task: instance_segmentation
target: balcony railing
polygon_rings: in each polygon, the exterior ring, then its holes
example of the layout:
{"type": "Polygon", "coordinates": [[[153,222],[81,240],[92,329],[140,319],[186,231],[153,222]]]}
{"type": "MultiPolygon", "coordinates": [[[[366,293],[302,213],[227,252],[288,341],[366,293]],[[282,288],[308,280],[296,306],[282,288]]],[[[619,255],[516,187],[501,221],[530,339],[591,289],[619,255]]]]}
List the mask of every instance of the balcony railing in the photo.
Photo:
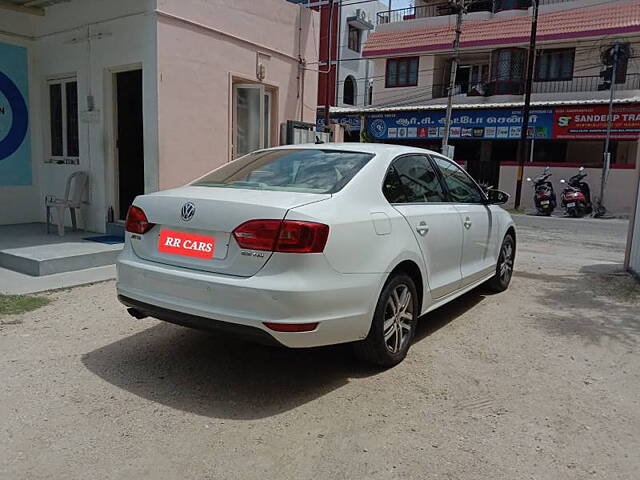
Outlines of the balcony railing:
{"type": "MultiPolygon", "coordinates": [[[[532,88],[532,93],[554,93],[577,92],[586,92],[602,90],[603,80],[600,76],[580,76],[564,81],[556,81],[534,82],[532,88]]],[[[623,83],[616,83],[616,90],[635,90],[640,89],[640,74],[627,74],[623,83]]]]}
{"type": "MultiPolygon", "coordinates": [[[[400,22],[422,18],[442,16],[456,14],[450,2],[443,1],[436,3],[392,10],[386,10],[377,13],[377,25],[383,24],[400,22]]],[[[468,12],[477,12],[481,11],[494,12],[517,9],[527,9],[531,4],[531,0],[476,0],[468,6],[468,12]]],[[[576,0],[539,0],[539,5],[547,5],[574,1],[576,0]]]]}
{"type": "MultiPolygon", "coordinates": [[[[556,94],[582,92],[594,92],[602,90],[603,80],[598,76],[579,76],[567,81],[534,81],[532,88],[532,94],[556,94]]],[[[475,86],[463,85],[456,85],[454,95],[480,96],[503,95],[522,95],[524,91],[524,82],[514,81],[501,81],[497,82],[484,82],[475,86]]],[[[640,90],[640,73],[626,74],[625,82],[616,84],[616,91],[633,90],[640,90]]],[[[432,98],[442,98],[447,95],[448,84],[434,84],[432,88],[432,98]]]]}
{"type": "Polygon", "coordinates": [[[442,2],[428,5],[411,7],[399,9],[383,11],[377,13],[377,23],[379,24],[394,23],[418,18],[433,17],[452,14],[453,12],[449,2],[442,2]]]}

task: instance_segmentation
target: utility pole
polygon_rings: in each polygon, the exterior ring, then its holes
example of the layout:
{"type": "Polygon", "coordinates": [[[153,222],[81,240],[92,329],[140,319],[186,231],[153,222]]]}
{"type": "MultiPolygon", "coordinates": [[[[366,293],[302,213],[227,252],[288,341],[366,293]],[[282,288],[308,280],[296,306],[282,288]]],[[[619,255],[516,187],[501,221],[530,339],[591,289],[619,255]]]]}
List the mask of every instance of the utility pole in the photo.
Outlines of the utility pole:
{"type": "Polygon", "coordinates": [[[536,48],[537,27],[538,15],[538,0],[533,0],[532,3],[533,10],[532,14],[530,40],[527,61],[527,66],[525,86],[525,96],[522,117],[522,126],[520,139],[517,150],[518,162],[518,167],[515,200],[515,209],[520,207],[525,159],[528,160],[529,152],[527,145],[532,87],[534,72],[536,48]]]}
{"type": "Polygon", "coordinates": [[[615,94],[617,75],[617,68],[620,55],[620,44],[616,43],[611,50],[612,61],[609,106],[608,104],[607,126],[603,157],[603,166],[601,176],[600,194],[594,212],[594,217],[603,217],[606,213],[606,209],[604,205],[604,196],[610,161],[610,141],[613,119],[613,102],[615,94]]]}
{"type": "Polygon", "coordinates": [[[330,127],[330,97],[329,93],[330,87],[330,80],[332,77],[332,49],[333,5],[333,0],[329,0],[327,7],[329,9],[327,17],[328,18],[327,29],[327,66],[325,88],[324,122],[325,129],[330,127]]]}
{"type": "Polygon", "coordinates": [[[463,14],[467,11],[463,0],[453,0],[452,5],[457,11],[455,38],[453,44],[454,56],[452,60],[450,72],[450,78],[447,95],[447,104],[443,137],[441,151],[444,155],[448,155],[449,151],[449,144],[448,146],[452,116],[452,106],[455,87],[455,80],[457,72],[459,57],[459,49],[463,14]]]}

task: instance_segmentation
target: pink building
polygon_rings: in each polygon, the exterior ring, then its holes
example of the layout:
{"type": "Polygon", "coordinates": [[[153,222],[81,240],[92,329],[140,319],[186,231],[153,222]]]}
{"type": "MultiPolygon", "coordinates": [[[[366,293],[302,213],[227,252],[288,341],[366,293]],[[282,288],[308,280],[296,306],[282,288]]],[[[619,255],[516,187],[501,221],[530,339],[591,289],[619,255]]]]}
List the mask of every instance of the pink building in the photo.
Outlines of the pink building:
{"type": "Polygon", "coordinates": [[[319,25],[318,13],[285,0],[101,0],[41,1],[12,0],[0,3],[0,206],[0,225],[45,221],[44,199],[49,195],[63,195],[67,177],[75,171],[89,172],[90,186],[82,224],[92,231],[106,231],[106,219],[122,220],[131,201],[136,195],[183,184],[238,156],[261,147],[280,144],[280,125],[288,120],[315,122],[317,82],[317,53],[312,25],[319,25]]]}

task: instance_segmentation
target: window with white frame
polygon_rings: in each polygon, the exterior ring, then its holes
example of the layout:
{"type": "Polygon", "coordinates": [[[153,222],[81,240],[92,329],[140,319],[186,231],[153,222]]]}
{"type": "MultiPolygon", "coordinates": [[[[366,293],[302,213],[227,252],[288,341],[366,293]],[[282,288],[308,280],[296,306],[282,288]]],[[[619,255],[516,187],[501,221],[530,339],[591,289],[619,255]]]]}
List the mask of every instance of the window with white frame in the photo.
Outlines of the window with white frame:
{"type": "Polygon", "coordinates": [[[78,100],[77,81],[75,77],[47,81],[47,87],[49,106],[48,145],[49,158],[54,161],[78,160],[79,154],[78,115],[78,100]]]}

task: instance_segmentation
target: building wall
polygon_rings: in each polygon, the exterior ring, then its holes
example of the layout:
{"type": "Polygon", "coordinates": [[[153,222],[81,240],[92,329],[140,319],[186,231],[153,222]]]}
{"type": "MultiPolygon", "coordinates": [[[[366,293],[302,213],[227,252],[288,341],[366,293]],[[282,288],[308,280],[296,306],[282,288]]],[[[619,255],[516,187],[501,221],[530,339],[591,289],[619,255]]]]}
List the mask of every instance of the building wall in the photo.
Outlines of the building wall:
{"type": "Polygon", "coordinates": [[[145,188],[149,191],[157,189],[155,161],[157,148],[155,70],[156,72],[154,0],[141,0],[134,2],[123,0],[84,0],[65,3],[47,8],[44,18],[2,10],[0,17],[0,30],[13,33],[0,35],[0,42],[23,45],[28,48],[30,67],[30,103],[29,107],[32,149],[33,185],[29,187],[0,187],[0,204],[10,207],[0,209],[0,224],[45,221],[44,197],[48,195],[63,196],[67,177],[77,170],[88,171],[90,178],[89,204],[82,225],[93,231],[103,231],[108,207],[113,203],[113,176],[112,89],[110,69],[133,65],[143,68],[145,163],[149,174],[145,181],[145,188]],[[79,165],[59,165],[47,162],[46,130],[48,126],[48,98],[46,83],[48,79],[69,74],[76,75],[78,83],[78,98],[80,117],[88,121],[79,121],[79,165]],[[83,116],[89,93],[93,94],[96,112],[91,120],[83,116]],[[102,38],[93,38],[90,47],[87,38],[88,30],[91,36],[102,34],[102,38]]]}
{"type": "Polygon", "coordinates": [[[272,126],[272,143],[277,145],[279,124],[288,120],[301,120],[315,123],[317,83],[317,73],[312,71],[299,72],[298,55],[310,63],[318,61],[311,27],[313,18],[318,25],[317,12],[280,0],[221,0],[215,1],[193,0],[159,0],[157,34],[158,41],[159,105],[158,125],[159,137],[160,189],[183,184],[230,160],[232,156],[232,82],[259,82],[256,76],[257,53],[261,53],[260,61],[265,64],[266,74],[263,84],[276,90],[278,107],[272,126]],[[261,28],[255,28],[258,20],[261,28]]]}
{"type": "Polygon", "coordinates": [[[635,177],[635,189],[637,189],[635,200],[635,208],[631,218],[630,229],[627,242],[627,249],[625,261],[626,267],[637,276],[640,278],[640,160],[636,166],[635,177]]]}
{"type": "Polygon", "coordinates": [[[432,97],[432,88],[434,83],[438,83],[434,79],[436,57],[433,55],[424,55],[420,56],[418,68],[418,82],[417,86],[407,87],[400,87],[386,88],[385,84],[386,64],[386,59],[381,58],[373,60],[374,68],[374,76],[373,105],[380,105],[403,104],[423,104],[432,97]]]}

